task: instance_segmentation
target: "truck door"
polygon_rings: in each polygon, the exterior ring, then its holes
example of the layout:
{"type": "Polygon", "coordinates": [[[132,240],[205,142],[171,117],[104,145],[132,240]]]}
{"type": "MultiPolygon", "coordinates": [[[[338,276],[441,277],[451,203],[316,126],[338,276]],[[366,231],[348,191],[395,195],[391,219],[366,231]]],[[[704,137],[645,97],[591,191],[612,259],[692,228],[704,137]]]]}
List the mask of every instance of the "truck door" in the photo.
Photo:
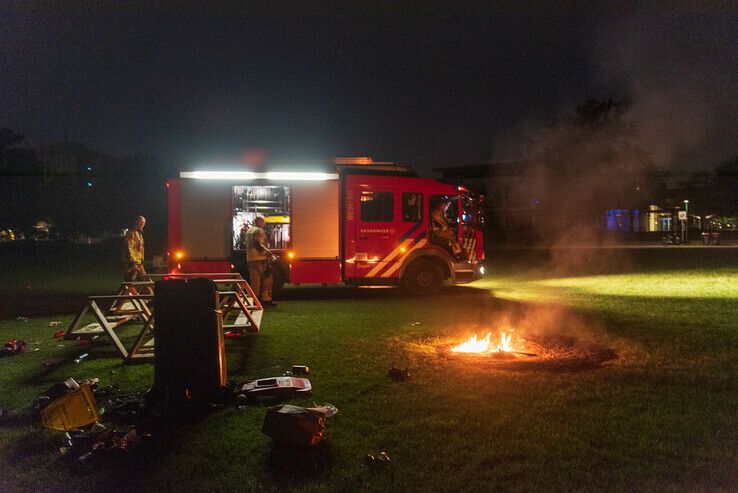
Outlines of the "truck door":
{"type": "Polygon", "coordinates": [[[387,266],[394,248],[397,246],[397,223],[399,219],[397,211],[397,198],[395,190],[389,188],[365,185],[360,185],[353,189],[353,193],[347,193],[347,199],[354,201],[355,218],[352,238],[348,241],[354,245],[347,245],[347,256],[353,249],[353,256],[346,264],[346,277],[353,278],[371,278],[378,277],[387,266]]]}

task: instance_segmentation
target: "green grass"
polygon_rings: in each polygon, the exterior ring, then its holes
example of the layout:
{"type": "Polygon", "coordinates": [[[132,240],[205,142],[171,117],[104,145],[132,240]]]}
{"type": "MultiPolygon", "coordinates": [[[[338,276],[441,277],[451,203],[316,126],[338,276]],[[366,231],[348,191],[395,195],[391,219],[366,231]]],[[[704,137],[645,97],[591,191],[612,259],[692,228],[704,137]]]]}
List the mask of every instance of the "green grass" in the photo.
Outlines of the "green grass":
{"type": "MultiPolygon", "coordinates": [[[[738,302],[738,268],[721,260],[717,266],[671,259],[656,268],[650,258],[643,266],[637,253],[623,269],[582,269],[560,275],[540,261],[532,273],[520,273],[529,263],[523,258],[494,257],[495,274],[468,287],[448,288],[436,297],[420,299],[398,297],[393,290],[369,290],[300,288],[289,290],[277,310],[266,313],[261,334],[227,342],[230,377],[240,380],[278,375],[294,364],[310,365],[314,395],[295,404],[332,403],[341,411],[330,420],[324,447],[312,452],[292,453],[276,449],[260,431],[267,403],[219,411],[177,433],[173,448],[89,474],[75,473],[59,456],[60,437],[32,422],[0,425],[1,490],[72,490],[115,489],[365,491],[440,490],[735,490],[738,485],[738,302]],[[513,327],[518,337],[562,334],[613,349],[619,357],[597,369],[556,371],[500,365],[480,358],[451,357],[437,349],[477,332],[513,327]],[[386,450],[394,461],[387,467],[371,467],[364,462],[365,453],[386,450]],[[385,373],[392,366],[409,367],[414,378],[407,383],[391,383],[385,373]]],[[[26,323],[10,318],[0,323],[0,336],[25,338],[33,349],[25,354],[0,360],[0,407],[22,410],[48,385],[64,378],[96,377],[127,392],[148,389],[153,379],[151,365],[122,365],[104,340],[89,349],[90,358],[77,365],[71,361],[86,348],[53,339],[49,320],[71,321],[72,312],[50,316],[33,316],[26,323]],[[43,370],[40,361],[51,358],[63,361],[54,370],[43,370]]],[[[115,284],[117,273],[99,263],[79,260],[79,281],[72,283],[48,269],[46,297],[79,295],[87,281],[100,288],[115,284]]],[[[18,276],[30,269],[18,266],[18,276]]],[[[6,292],[18,292],[18,282],[6,292]]]]}

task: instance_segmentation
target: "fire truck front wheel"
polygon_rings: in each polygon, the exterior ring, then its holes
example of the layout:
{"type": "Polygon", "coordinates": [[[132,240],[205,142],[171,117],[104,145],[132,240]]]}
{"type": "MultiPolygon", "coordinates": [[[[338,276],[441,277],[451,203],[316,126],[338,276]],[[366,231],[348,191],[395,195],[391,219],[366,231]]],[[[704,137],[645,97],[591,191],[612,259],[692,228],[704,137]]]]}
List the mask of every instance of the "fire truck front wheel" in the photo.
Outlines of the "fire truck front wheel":
{"type": "Polygon", "coordinates": [[[437,294],[441,289],[444,279],[443,272],[440,266],[431,260],[425,259],[419,259],[410,264],[406,270],[402,281],[404,289],[410,294],[423,296],[437,294]]]}

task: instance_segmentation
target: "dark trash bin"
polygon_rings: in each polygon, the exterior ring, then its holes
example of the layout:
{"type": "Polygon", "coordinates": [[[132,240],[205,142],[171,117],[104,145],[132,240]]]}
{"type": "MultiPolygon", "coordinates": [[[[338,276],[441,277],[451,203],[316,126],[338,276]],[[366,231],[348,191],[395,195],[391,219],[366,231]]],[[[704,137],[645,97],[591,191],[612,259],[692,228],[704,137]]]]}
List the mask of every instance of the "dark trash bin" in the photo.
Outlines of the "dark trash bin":
{"type": "Polygon", "coordinates": [[[210,279],[197,278],[185,280],[175,279],[156,282],[154,303],[155,325],[155,353],[154,394],[164,398],[169,405],[189,400],[205,402],[215,402],[220,398],[227,380],[227,373],[222,326],[219,308],[219,298],[216,284],[210,279]]]}

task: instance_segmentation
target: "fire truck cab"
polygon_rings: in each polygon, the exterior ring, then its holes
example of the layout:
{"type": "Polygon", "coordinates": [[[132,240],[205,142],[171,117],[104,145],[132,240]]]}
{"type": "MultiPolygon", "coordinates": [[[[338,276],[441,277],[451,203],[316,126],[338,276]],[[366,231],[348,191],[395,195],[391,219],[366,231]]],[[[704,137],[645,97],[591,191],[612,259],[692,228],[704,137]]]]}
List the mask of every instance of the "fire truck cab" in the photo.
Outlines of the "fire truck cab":
{"type": "Polygon", "coordinates": [[[274,267],[275,286],[290,283],[296,285],[308,283],[401,286],[414,294],[431,294],[437,292],[446,280],[456,284],[471,282],[479,277],[484,253],[482,237],[482,198],[461,187],[418,176],[408,168],[390,163],[375,163],[368,157],[357,164],[355,160],[339,162],[324,171],[280,171],[258,172],[233,170],[182,171],[179,178],[169,180],[169,259],[171,272],[218,272],[234,270],[244,271],[243,235],[258,215],[266,219],[265,229],[271,248],[280,258],[274,267]],[[431,231],[431,203],[441,203],[445,210],[446,221],[461,249],[454,253],[445,241],[437,241],[431,231]]]}

